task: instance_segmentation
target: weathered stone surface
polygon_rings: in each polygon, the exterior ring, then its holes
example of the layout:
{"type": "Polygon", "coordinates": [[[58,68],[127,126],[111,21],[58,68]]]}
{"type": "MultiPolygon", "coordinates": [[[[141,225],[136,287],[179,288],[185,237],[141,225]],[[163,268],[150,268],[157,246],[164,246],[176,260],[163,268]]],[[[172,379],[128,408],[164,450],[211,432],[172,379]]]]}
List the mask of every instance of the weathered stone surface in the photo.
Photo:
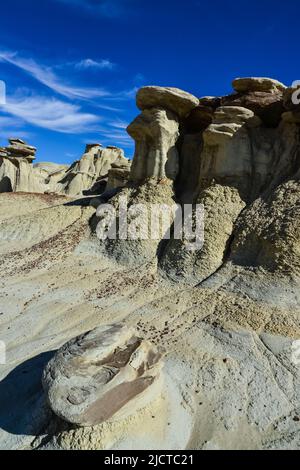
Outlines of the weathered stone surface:
{"type": "MultiPolygon", "coordinates": [[[[161,249],[163,238],[170,227],[174,219],[174,213],[173,209],[175,204],[174,197],[173,184],[172,180],[166,179],[159,180],[152,178],[137,186],[130,184],[115,196],[108,202],[117,209],[120,207],[120,197],[123,197],[128,205],[127,219],[128,239],[120,238],[118,230],[115,238],[106,240],[103,245],[104,252],[121,263],[132,266],[138,266],[144,263],[152,262],[157,263],[157,258],[161,249]],[[160,210],[164,217],[164,223],[158,223],[158,226],[152,226],[152,207],[154,211],[154,218],[160,210]]],[[[120,219],[117,213],[116,226],[120,227],[120,219]]]]}
{"type": "Polygon", "coordinates": [[[109,190],[117,188],[126,186],[129,180],[130,176],[130,165],[125,166],[121,167],[113,165],[112,164],[112,168],[109,170],[108,175],[108,179],[107,183],[106,190],[109,190]]]}
{"type": "Polygon", "coordinates": [[[9,140],[8,138],[9,142],[11,145],[16,144],[21,144],[26,145],[26,142],[23,140],[19,138],[9,138],[9,140]]]}
{"type": "MultiPolygon", "coordinates": [[[[204,242],[203,246],[195,250],[191,250],[188,245],[184,235],[181,240],[172,239],[167,245],[160,261],[160,266],[170,279],[183,282],[192,285],[197,285],[202,282],[214,273],[222,264],[228,248],[228,242],[232,233],[235,221],[245,206],[245,202],[241,198],[237,189],[212,183],[207,189],[201,191],[196,201],[198,205],[202,204],[204,209],[204,242]]],[[[198,232],[200,228],[198,224],[198,232]]]]}
{"type": "MultiPolygon", "coordinates": [[[[237,224],[236,234],[232,248],[231,259],[234,263],[255,266],[261,266],[271,272],[276,272],[282,277],[289,275],[290,279],[300,277],[300,208],[299,204],[300,198],[300,194],[299,171],[290,181],[279,185],[275,190],[259,198],[250,206],[244,211],[237,224]]],[[[292,161],[290,165],[292,170],[292,161]]]]}
{"type": "MultiPolygon", "coordinates": [[[[1,311],[4,324],[3,339],[9,346],[9,362],[1,368],[0,437],[2,448],[105,449],[144,448],[201,449],[300,449],[299,419],[300,261],[300,187],[300,137],[297,108],[287,108],[278,126],[266,123],[261,113],[269,108],[270,96],[276,101],[281,91],[245,91],[225,99],[221,108],[207,98],[204,105],[213,109],[213,121],[205,129],[185,126],[187,119],[176,116],[179,136],[175,144],[179,157],[179,172],[175,179],[152,177],[96,197],[92,206],[84,208],[80,204],[65,204],[65,198],[14,194],[0,194],[1,311]],[[178,240],[149,237],[148,225],[138,239],[100,241],[96,236],[95,208],[107,202],[118,208],[120,195],[128,200],[128,222],[137,223],[136,203],[148,209],[159,203],[198,203],[204,205],[204,243],[200,250],[187,250],[186,238],[178,240]],[[44,422],[41,404],[46,395],[41,391],[40,372],[45,363],[45,351],[51,351],[85,329],[121,319],[128,325],[135,325],[144,338],[166,349],[163,374],[155,374],[161,360],[140,375],[140,362],[149,363],[149,349],[143,340],[135,352],[143,350],[136,364],[131,349],[136,344],[123,333],[90,333],[62,348],[46,371],[47,392],[57,414],[77,426],[70,426],[48,414],[44,422]],[[141,394],[136,384],[154,377],[154,381],[141,394]],[[102,349],[97,340],[107,334],[110,339],[102,349]]],[[[139,152],[146,168],[148,162],[161,162],[159,142],[163,133],[157,122],[158,132],[142,130],[139,152]],[[156,148],[158,159],[151,152],[156,148]]],[[[112,164],[108,174],[123,171],[112,164]]],[[[168,125],[166,141],[172,141],[168,125]]],[[[173,228],[173,218],[166,223],[173,228]]]]}
{"type": "Polygon", "coordinates": [[[191,134],[201,132],[211,124],[213,119],[214,108],[209,106],[199,105],[191,111],[191,112],[184,122],[185,130],[187,134],[191,134]]]}
{"type": "Polygon", "coordinates": [[[137,94],[137,105],[139,109],[143,111],[145,109],[161,107],[170,110],[182,118],[186,117],[192,109],[199,105],[199,99],[188,93],[177,88],[152,86],[148,86],[140,89],[137,94]]]}
{"type": "Polygon", "coordinates": [[[8,157],[12,158],[17,157],[15,158],[21,157],[25,158],[30,162],[35,159],[36,148],[27,144],[26,142],[20,139],[14,138],[9,139],[9,141],[10,145],[4,148],[1,148],[2,152],[6,153],[8,157]]]}
{"type": "Polygon", "coordinates": [[[91,191],[92,194],[98,194],[104,191],[107,183],[109,170],[115,165],[115,168],[126,168],[130,166],[129,160],[125,158],[123,150],[112,146],[105,148],[100,144],[87,144],[85,153],[81,159],[72,163],[71,165],[63,165],[51,163],[39,163],[33,166],[32,163],[35,158],[36,148],[28,145],[20,139],[10,139],[10,145],[4,148],[0,148],[0,192],[34,192],[52,194],[50,193],[64,194],[72,197],[81,195],[85,192],[91,191]]]}
{"type": "Polygon", "coordinates": [[[30,146],[20,139],[10,139],[9,141],[10,145],[0,149],[0,192],[43,192],[38,181],[35,177],[33,169],[32,162],[35,158],[35,154],[36,150],[35,147],[30,146]]]}
{"type": "Polygon", "coordinates": [[[120,324],[114,324],[97,328],[74,339],[63,346],[49,363],[45,369],[43,377],[43,386],[51,408],[57,415],[66,421],[82,426],[92,426],[113,418],[117,419],[118,413],[123,415],[130,414],[136,411],[141,403],[146,403],[155,398],[155,386],[159,378],[162,364],[161,355],[152,344],[139,338],[133,329],[120,324]]]}
{"type": "Polygon", "coordinates": [[[237,93],[223,97],[221,100],[221,106],[237,106],[246,108],[252,110],[254,114],[260,117],[264,125],[271,127],[277,127],[280,122],[282,113],[284,112],[283,99],[283,95],[281,91],[272,92],[254,91],[253,92],[241,93],[237,93]]]}
{"type": "Polygon", "coordinates": [[[287,87],[279,81],[269,78],[259,77],[246,77],[244,78],[236,78],[232,84],[234,89],[238,92],[253,92],[257,91],[264,92],[271,92],[284,91],[287,87]]]}
{"type": "Polygon", "coordinates": [[[173,112],[160,108],[153,108],[151,109],[146,109],[128,126],[127,131],[131,137],[135,140],[135,152],[132,164],[130,179],[136,182],[142,181],[148,178],[154,178],[161,179],[168,178],[174,180],[178,174],[179,166],[177,149],[175,145],[179,136],[179,124],[177,116],[173,112]]]}
{"type": "Polygon", "coordinates": [[[282,114],[282,119],[284,122],[291,123],[300,124],[300,110],[297,110],[293,111],[289,111],[282,114]]]}
{"type": "Polygon", "coordinates": [[[214,145],[219,143],[221,138],[227,140],[235,135],[240,129],[248,127],[256,127],[260,124],[260,120],[254,114],[251,110],[242,107],[228,106],[224,106],[219,108],[215,111],[212,124],[206,129],[203,135],[205,142],[210,145],[214,145]]]}
{"type": "Polygon", "coordinates": [[[88,152],[96,147],[99,148],[103,148],[103,145],[99,143],[91,143],[86,145],[85,153],[89,153],[88,152]]]}
{"type": "Polygon", "coordinates": [[[73,196],[80,195],[84,192],[96,187],[98,182],[108,177],[108,173],[113,164],[120,167],[128,165],[128,161],[125,157],[122,149],[115,147],[109,147],[105,148],[98,144],[88,144],[86,147],[86,151],[82,158],[71,165],[57,185],[56,192],[62,193],[73,196]]]}

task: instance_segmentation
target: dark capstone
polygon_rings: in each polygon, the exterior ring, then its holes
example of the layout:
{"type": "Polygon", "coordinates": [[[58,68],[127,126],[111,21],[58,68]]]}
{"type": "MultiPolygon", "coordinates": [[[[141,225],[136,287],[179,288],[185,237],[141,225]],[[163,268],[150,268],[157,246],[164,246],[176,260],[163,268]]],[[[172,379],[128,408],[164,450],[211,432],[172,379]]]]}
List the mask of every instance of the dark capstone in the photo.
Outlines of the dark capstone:
{"type": "Polygon", "coordinates": [[[226,96],[221,99],[221,106],[240,106],[252,110],[256,115],[260,117],[264,125],[268,127],[276,127],[279,125],[284,108],[283,101],[283,94],[280,92],[276,93],[260,92],[249,92],[247,93],[236,93],[226,96]]]}

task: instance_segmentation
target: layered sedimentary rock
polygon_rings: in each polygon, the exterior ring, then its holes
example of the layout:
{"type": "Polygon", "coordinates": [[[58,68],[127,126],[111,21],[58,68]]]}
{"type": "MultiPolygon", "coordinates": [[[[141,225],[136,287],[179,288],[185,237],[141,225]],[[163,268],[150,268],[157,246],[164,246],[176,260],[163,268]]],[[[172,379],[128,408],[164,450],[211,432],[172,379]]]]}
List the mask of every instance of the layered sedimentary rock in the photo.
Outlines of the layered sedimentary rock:
{"type": "Polygon", "coordinates": [[[84,194],[101,194],[107,187],[110,169],[112,170],[109,183],[109,189],[125,185],[128,179],[131,162],[125,158],[123,150],[112,146],[104,148],[99,144],[87,144],[85,152],[81,159],[69,165],[62,165],[49,162],[39,163],[33,166],[32,163],[35,159],[36,149],[19,139],[10,139],[10,146],[0,149],[0,192],[16,192],[20,191],[27,192],[49,193],[64,194],[72,197],[84,194]]]}
{"type": "Polygon", "coordinates": [[[99,144],[87,144],[85,152],[81,159],[73,163],[68,169],[61,180],[58,182],[57,191],[69,195],[81,195],[83,192],[88,190],[92,193],[97,193],[99,189],[98,189],[101,185],[102,190],[105,188],[109,171],[113,165],[120,167],[128,166],[129,164],[128,159],[125,158],[123,150],[112,146],[104,148],[99,144]]]}
{"type": "MultiPolygon", "coordinates": [[[[92,232],[95,220],[93,207],[59,204],[57,198],[30,196],[8,195],[1,195],[2,219],[0,234],[1,246],[3,340],[10,345],[10,364],[4,365],[1,407],[4,425],[0,434],[1,446],[65,449],[119,449],[130,448],[215,449],[300,448],[299,436],[300,236],[300,134],[297,103],[292,101],[293,89],[287,89],[270,79],[250,78],[234,81],[235,91],[227,97],[204,97],[187,113],[171,108],[161,90],[142,112],[176,115],[175,126],[178,172],[174,178],[166,177],[169,144],[175,139],[168,130],[165,134],[155,116],[153,133],[140,126],[136,141],[135,166],[140,158],[147,171],[140,180],[132,171],[126,187],[111,191],[98,198],[99,207],[120,208],[122,196],[128,203],[126,221],[136,227],[140,213],[156,204],[200,204],[204,206],[204,244],[189,250],[187,234],[176,240],[174,219],[169,218],[165,233],[154,239],[148,226],[141,228],[138,238],[118,239],[99,241],[92,232]],[[40,372],[56,348],[81,332],[103,325],[69,342],[59,350],[46,368],[43,378],[45,393],[41,391],[40,372]],[[165,349],[163,372],[159,354],[154,344],[165,349]],[[13,278],[16,272],[19,285],[16,299],[13,278]],[[162,162],[164,179],[154,170],[162,162]],[[49,404],[61,420],[49,414],[49,404]],[[122,325],[105,325],[112,321],[122,321],[122,325]],[[6,329],[7,317],[15,327],[6,329]],[[31,273],[21,281],[19,273],[31,273]],[[24,213],[18,214],[21,199],[24,213]],[[168,228],[170,237],[163,238],[168,228]],[[39,436],[32,444],[32,435],[39,436]],[[130,326],[136,324],[137,334],[130,326]]],[[[113,163],[107,174],[114,187],[114,178],[128,177],[128,166],[118,168],[113,163]]],[[[121,218],[117,214],[113,219],[120,228],[121,218]]],[[[203,229],[202,224],[194,226],[197,233],[203,229]]],[[[97,223],[103,222],[99,210],[97,223]]],[[[87,154],[96,146],[90,144],[87,154]]]]}
{"type": "MultiPolygon", "coordinates": [[[[133,209],[127,216],[128,227],[134,227],[134,235],[129,233],[126,239],[119,235],[120,217],[116,216],[116,225],[118,233],[114,239],[105,241],[104,246],[107,253],[113,256],[119,261],[136,265],[156,259],[163,246],[161,240],[164,236],[165,225],[159,223],[155,236],[151,232],[151,205],[160,206],[162,211],[170,209],[167,230],[173,222],[175,213],[173,208],[175,204],[173,186],[179,172],[179,158],[178,141],[180,134],[180,122],[185,118],[187,114],[199,104],[199,100],[191,95],[178,89],[157,87],[144,87],[137,93],[137,106],[143,111],[127,128],[128,133],[135,141],[135,152],[129,177],[129,186],[122,191],[121,195],[126,198],[129,207],[134,204],[133,209]],[[141,212],[133,210],[139,205],[141,212]]],[[[118,212],[119,204],[119,194],[110,200],[118,212]]]]}
{"type": "Polygon", "coordinates": [[[128,126],[127,130],[130,136],[134,139],[136,144],[134,157],[131,172],[131,180],[138,182],[144,181],[148,178],[162,179],[166,178],[175,180],[179,170],[179,159],[178,150],[176,146],[179,136],[179,126],[180,120],[184,118],[195,108],[199,105],[199,99],[188,93],[175,88],[161,87],[143,87],[137,94],[137,105],[143,112],[128,126]]]}
{"type": "MultiPolygon", "coordinates": [[[[271,114],[278,122],[278,126],[274,127],[263,121],[264,111],[269,108],[270,103],[261,101],[258,114],[254,115],[252,104],[247,108],[231,105],[247,101],[226,98],[220,100],[223,106],[215,109],[212,122],[201,134],[185,135],[182,150],[182,156],[188,156],[190,160],[186,169],[186,159],[182,163],[180,180],[177,186],[183,202],[196,202],[204,205],[205,217],[205,231],[203,248],[194,252],[188,251],[184,240],[170,240],[159,263],[161,267],[172,279],[185,280],[190,283],[201,283],[213,274],[229,259],[237,227],[241,227],[239,237],[245,237],[245,217],[239,214],[248,214],[247,205],[255,201],[254,205],[256,214],[260,213],[257,204],[261,204],[265,197],[273,199],[274,192],[280,183],[292,177],[300,166],[299,129],[295,124],[295,119],[288,122],[284,114],[282,87],[277,82],[251,79],[243,82],[243,86],[239,86],[239,82],[235,82],[236,89],[243,89],[247,98],[250,91],[254,93],[263,93],[262,88],[280,104],[275,113],[271,114]],[[187,189],[183,189],[188,180],[188,170],[193,167],[197,172],[198,187],[194,174],[191,178],[187,189]],[[188,153],[191,143],[194,151],[188,153]]],[[[256,243],[248,242],[252,249],[252,262],[245,249],[245,257],[249,263],[256,264],[257,255],[255,250],[261,251],[256,243]]],[[[267,233],[265,226],[267,222],[262,215],[258,217],[261,230],[267,233]]],[[[233,259],[242,263],[244,252],[242,248],[239,255],[235,254],[233,259]]],[[[253,230],[250,221],[251,215],[248,222],[250,233],[260,233],[258,226],[253,230]]],[[[271,262],[271,256],[265,253],[266,258],[271,262]]]]}
{"type": "Polygon", "coordinates": [[[34,165],[33,172],[41,190],[41,192],[50,193],[55,193],[57,190],[57,183],[62,179],[66,172],[69,167],[68,165],[57,164],[50,162],[42,162],[34,165]]]}
{"type": "Polygon", "coordinates": [[[237,78],[233,80],[233,87],[235,91],[240,92],[266,92],[277,93],[278,90],[282,92],[286,89],[286,86],[282,83],[274,79],[263,77],[244,77],[242,78],[237,78]]]}
{"type": "Polygon", "coordinates": [[[191,94],[179,89],[170,87],[147,86],[142,88],[138,91],[136,100],[138,108],[142,110],[160,107],[171,111],[178,115],[181,119],[186,116],[199,104],[199,100],[191,94]]]}
{"type": "MultiPolygon", "coordinates": [[[[204,243],[200,250],[189,251],[184,234],[182,239],[161,240],[145,239],[138,241],[108,241],[109,253],[116,255],[117,259],[143,261],[157,258],[161,271],[171,278],[194,284],[200,283],[211,276],[229,259],[234,238],[242,214],[247,214],[250,207],[262,198],[271,197],[280,185],[296,176],[300,166],[298,107],[290,103],[293,93],[277,80],[262,78],[241,78],[233,81],[234,93],[224,97],[205,97],[198,100],[189,98],[187,92],[172,91],[168,88],[146,87],[137,93],[137,105],[143,112],[127,129],[136,142],[136,150],[129,180],[139,188],[126,190],[130,204],[136,202],[148,205],[164,201],[168,206],[175,203],[186,204],[196,203],[204,205],[204,243]],[[165,187],[157,184],[165,178],[169,183],[165,187]],[[143,246],[143,254],[138,250],[143,246]]],[[[169,227],[172,234],[172,220],[169,227]]]]}
{"type": "Polygon", "coordinates": [[[118,164],[120,163],[113,163],[110,170],[108,172],[107,183],[106,190],[111,190],[116,188],[120,188],[126,186],[129,180],[130,175],[131,163],[129,160],[128,162],[123,164],[124,163],[118,164]]]}
{"type": "Polygon", "coordinates": [[[152,344],[139,338],[134,329],[121,324],[114,324],[97,328],[70,341],[62,347],[48,364],[43,374],[43,384],[50,406],[56,415],[68,422],[82,426],[93,426],[109,419],[117,419],[133,413],[139,408],[155,398],[158,391],[160,372],[162,366],[161,355],[152,344]]]}
{"type": "Polygon", "coordinates": [[[26,142],[20,139],[9,139],[9,146],[0,149],[0,192],[12,192],[10,191],[19,192],[39,192],[40,188],[38,183],[35,178],[33,170],[32,163],[35,159],[36,148],[26,144],[26,142]]]}
{"type": "Polygon", "coordinates": [[[130,136],[135,140],[136,144],[135,153],[132,166],[131,175],[131,179],[138,182],[153,177],[159,179],[168,178],[174,180],[176,177],[179,169],[178,154],[176,145],[179,135],[179,123],[176,114],[171,111],[160,108],[151,108],[144,111],[128,126],[127,130],[130,136]]]}

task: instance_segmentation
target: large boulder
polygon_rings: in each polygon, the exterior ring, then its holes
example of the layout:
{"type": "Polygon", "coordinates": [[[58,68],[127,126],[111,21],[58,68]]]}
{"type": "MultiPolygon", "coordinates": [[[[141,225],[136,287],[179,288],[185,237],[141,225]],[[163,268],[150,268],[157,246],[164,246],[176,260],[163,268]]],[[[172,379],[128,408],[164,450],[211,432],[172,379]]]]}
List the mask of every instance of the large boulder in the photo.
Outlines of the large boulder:
{"type": "Polygon", "coordinates": [[[46,367],[43,376],[43,386],[50,406],[56,415],[68,422],[82,426],[93,426],[107,420],[134,413],[137,409],[155,398],[162,364],[161,355],[153,345],[138,337],[134,329],[121,324],[115,324],[99,327],[70,341],[60,349],[46,367]]]}
{"type": "Polygon", "coordinates": [[[255,91],[264,92],[277,92],[278,90],[282,92],[286,89],[285,85],[278,81],[270,78],[260,77],[245,77],[243,78],[236,78],[232,83],[234,90],[241,93],[246,92],[257,92],[255,91]]]}
{"type": "Polygon", "coordinates": [[[140,89],[137,94],[136,100],[138,108],[142,111],[146,109],[160,107],[167,109],[177,114],[181,118],[186,117],[191,111],[194,108],[199,105],[199,99],[189,93],[186,92],[177,88],[153,86],[147,86],[140,89]]]}

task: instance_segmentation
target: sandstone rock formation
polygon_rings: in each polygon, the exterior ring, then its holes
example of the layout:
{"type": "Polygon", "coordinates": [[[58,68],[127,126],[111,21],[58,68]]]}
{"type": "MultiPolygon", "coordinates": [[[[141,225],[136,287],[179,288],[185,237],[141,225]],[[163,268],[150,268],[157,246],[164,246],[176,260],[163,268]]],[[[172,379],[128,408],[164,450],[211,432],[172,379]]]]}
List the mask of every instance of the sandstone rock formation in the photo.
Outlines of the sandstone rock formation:
{"type": "Polygon", "coordinates": [[[67,170],[60,181],[58,181],[57,192],[66,194],[72,196],[82,195],[84,191],[90,190],[93,193],[93,186],[95,191],[97,194],[97,185],[103,180],[105,180],[102,189],[105,188],[107,181],[108,173],[113,164],[120,167],[127,166],[129,165],[128,161],[124,156],[123,150],[112,146],[104,148],[99,144],[88,144],[84,154],[81,159],[73,163],[67,170]]]}
{"type": "Polygon", "coordinates": [[[32,163],[35,159],[36,148],[28,145],[23,140],[14,138],[9,140],[9,146],[0,149],[0,192],[7,192],[11,191],[18,192],[22,191],[25,192],[39,192],[39,186],[35,178],[33,170],[32,163]]]}
{"type": "MultiPolygon", "coordinates": [[[[152,88],[140,94],[142,114],[128,127],[136,141],[136,150],[129,176],[129,163],[111,163],[94,184],[119,188],[106,191],[89,207],[59,202],[59,196],[9,193],[0,195],[1,337],[9,346],[9,363],[1,367],[0,448],[66,449],[300,449],[300,368],[300,151],[299,104],[291,100],[296,88],[287,88],[272,79],[248,78],[235,80],[233,93],[227,96],[190,99],[187,112],[185,93],[152,88]],[[98,230],[104,220],[101,213],[108,201],[110,208],[121,208],[121,197],[127,200],[128,224],[138,228],[140,214],[149,222],[149,213],[142,211],[162,203],[164,215],[173,203],[193,206],[192,219],[198,235],[203,225],[196,225],[196,203],[204,208],[204,246],[190,250],[188,234],[175,238],[176,221],[171,216],[157,238],[153,238],[148,224],[136,237],[118,238],[121,220],[118,212],[114,217],[117,238],[99,241],[98,230]],[[41,373],[46,365],[43,393],[41,373]],[[164,351],[163,371],[159,352],[164,351]]],[[[80,170],[88,174],[103,149],[92,143],[86,150],[86,156],[61,191],[78,175],[76,189],[82,185],[80,170]]]]}
{"type": "Polygon", "coordinates": [[[168,87],[148,86],[140,89],[137,94],[137,107],[141,110],[149,109],[159,107],[170,110],[182,118],[186,116],[199,104],[199,100],[191,94],[176,88],[168,87]]]}
{"type": "Polygon", "coordinates": [[[138,182],[153,177],[159,179],[168,178],[174,180],[177,175],[179,167],[178,158],[178,153],[175,145],[179,135],[179,124],[177,116],[171,111],[166,110],[162,108],[147,109],[132,122],[128,127],[128,133],[136,141],[136,146],[131,173],[131,179],[138,182]]]}
{"type": "Polygon", "coordinates": [[[223,98],[205,97],[197,101],[184,92],[167,88],[147,87],[140,90],[137,95],[137,105],[143,112],[127,129],[137,143],[129,180],[138,189],[127,189],[122,193],[128,197],[130,205],[134,202],[149,204],[163,202],[170,206],[176,202],[182,204],[203,204],[205,215],[204,245],[201,249],[190,252],[185,239],[125,241],[115,240],[106,243],[106,250],[119,260],[141,262],[157,259],[161,271],[171,278],[197,285],[214,274],[229,259],[236,231],[242,217],[255,202],[271,196],[279,185],[293,178],[299,170],[299,130],[297,118],[297,109],[290,107],[287,100],[288,90],[282,83],[266,78],[234,79],[233,86],[236,92],[223,98]],[[165,177],[170,181],[167,185],[159,184],[165,177]]]}
{"type": "Polygon", "coordinates": [[[236,78],[233,82],[233,87],[235,91],[240,92],[272,92],[276,93],[278,91],[284,91],[287,87],[279,81],[269,78],[261,77],[244,77],[242,78],[236,78]]]}
{"type": "Polygon", "coordinates": [[[195,108],[199,105],[199,100],[190,94],[175,88],[161,87],[143,87],[137,94],[137,105],[143,112],[128,126],[127,130],[136,143],[135,153],[132,166],[131,175],[131,181],[141,182],[149,178],[163,179],[167,178],[175,180],[179,170],[178,151],[176,145],[179,135],[179,121],[190,113],[195,108]]]}
{"type": "Polygon", "coordinates": [[[110,190],[123,187],[126,186],[129,180],[130,174],[131,162],[129,161],[126,163],[113,163],[110,170],[108,172],[108,177],[107,183],[106,190],[110,190]]]}
{"type": "Polygon", "coordinates": [[[120,324],[114,324],[97,328],[70,341],[59,350],[44,370],[43,384],[50,406],[56,415],[73,424],[84,426],[93,426],[109,419],[134,413],[141,403],[145,404],[155,398],[155,385],[157,385],[162,364],[160,360],[161,356],[153,345],[139,338],[134,330],[120,324]]]}
{"type": "Polygon", "coordinates": [[[115,174],[114,178],[112,173],[109,184],[109,189],[125,185],[127,181],[130,168],[130,161],[124,157],[124,150],[111,146],[104,148],[99,144],[87,144],[86,151],[80,160],[76,161],[71,165],[65,165],[50,163],[52,162],[38,163],[33,166],[32,163],[35,159],[36,148],[27,145],[24,141],[17,139],[11,139],[8,147],[0,149],[0,192],[16,192],[20,191],[27,192],[50,193],[62,194],[73,197],[81,195],[85,192],[93,194],[100,194],[106,189],[109,172],[114,165],[115,174]]]}
{"type": "Polygon", "coordinates": [[[66,172],[69,167],[69,165],[56,164],[51,162],[42,162],[34,165],[33,172],[41,190],[39,191],[47,193],[53,193],[57,192],[58,183],[64,176],[66,172]]]}

